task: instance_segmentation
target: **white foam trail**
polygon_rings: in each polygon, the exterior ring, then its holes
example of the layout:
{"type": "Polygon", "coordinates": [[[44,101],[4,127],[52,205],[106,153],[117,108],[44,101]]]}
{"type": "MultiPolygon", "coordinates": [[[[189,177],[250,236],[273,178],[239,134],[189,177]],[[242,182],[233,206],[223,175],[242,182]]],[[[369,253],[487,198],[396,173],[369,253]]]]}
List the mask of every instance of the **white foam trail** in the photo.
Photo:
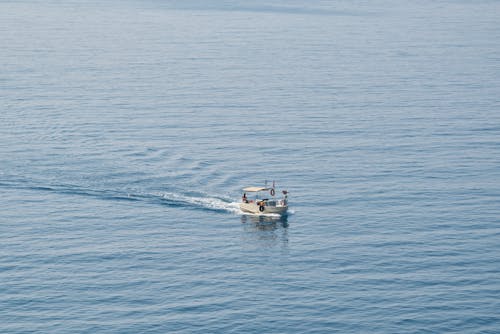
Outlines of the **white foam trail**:
{"type": "Polygon", "coordinates": [[[205,197],[189,196],[176,193],[161,193],[160,196],[166,199],[174,201],[193,205],[209,209],[222,210],[238,214],[241,213],[239,206],[237,202],[228,202],[219,198],[211,197],[205,197]]]}

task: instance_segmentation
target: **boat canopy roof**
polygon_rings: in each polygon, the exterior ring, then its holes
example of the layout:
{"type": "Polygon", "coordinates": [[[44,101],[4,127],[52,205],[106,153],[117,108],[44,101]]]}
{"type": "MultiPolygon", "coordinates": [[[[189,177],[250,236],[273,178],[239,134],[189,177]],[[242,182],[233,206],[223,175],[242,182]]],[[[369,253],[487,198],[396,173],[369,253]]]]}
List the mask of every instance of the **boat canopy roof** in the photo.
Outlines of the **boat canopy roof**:
{"type": "Polygon", "coordinates": [[[272,188],[260,187],[247,187],[242,189],[244,190],[242,191],[248,192],[252,192],[267,191],[271,189],[272,188]]]}

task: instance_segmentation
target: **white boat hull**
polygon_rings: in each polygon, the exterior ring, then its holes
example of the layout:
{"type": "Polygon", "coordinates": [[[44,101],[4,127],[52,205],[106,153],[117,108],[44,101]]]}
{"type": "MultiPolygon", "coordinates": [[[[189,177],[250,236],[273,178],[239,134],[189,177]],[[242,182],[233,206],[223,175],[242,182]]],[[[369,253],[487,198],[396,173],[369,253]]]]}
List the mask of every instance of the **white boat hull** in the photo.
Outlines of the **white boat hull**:
{"type": "Polygon", "coordinates": [[[261,210],[259,205],[258,205],[254,202],[250,203],[240,203],[240,209],[244,212],[255,214],[277,214],[282,215],[286,214],[288,207],[286,206],[264,206],[264,211],[259,211],[261,210]]]}

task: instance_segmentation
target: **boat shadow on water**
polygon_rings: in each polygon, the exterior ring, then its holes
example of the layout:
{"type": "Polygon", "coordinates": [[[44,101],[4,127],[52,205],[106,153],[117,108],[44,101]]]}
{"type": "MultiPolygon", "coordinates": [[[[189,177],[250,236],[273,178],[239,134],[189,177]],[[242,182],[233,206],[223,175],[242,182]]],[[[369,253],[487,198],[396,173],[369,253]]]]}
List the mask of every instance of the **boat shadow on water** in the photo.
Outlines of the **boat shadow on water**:
{"type": "Polygon", "coordinates": [[[261,230],[273,230],[279,228],[279,227],[286,228],[289,226],[288,221],[288,215],[250,215],[245,214],[241,216],[241,222],[244,224],[252,223],[256,227],[261,230]]]}
{"type": "Polygon", "coordinates": [[[288,242],[289,238],[288,233],[288,216],[244,215],[242,214],[241,219],[243,229],[242,240],[247,248],[257,250],[274,248],[278,247],[283,250],[288,249],[288,242]]]}

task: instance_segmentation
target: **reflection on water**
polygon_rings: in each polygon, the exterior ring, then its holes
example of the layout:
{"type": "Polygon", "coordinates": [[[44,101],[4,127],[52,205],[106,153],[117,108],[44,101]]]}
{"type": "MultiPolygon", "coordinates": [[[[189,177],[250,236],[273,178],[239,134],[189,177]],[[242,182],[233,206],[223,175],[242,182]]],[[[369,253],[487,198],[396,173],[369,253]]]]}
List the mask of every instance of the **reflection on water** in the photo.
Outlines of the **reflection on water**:
{"type": "Polygon", "coordinates": [[[288,216],[273,216],[251,215],[242,215],[241,220],[245,232],[243,236],[246,245],[252,247],[260,247],[273,248],[279,245],[282,248],[286,249],[288,244],[288,216]]]}
{"type": "Polygon", "coordinates": [[[288,228],[288,216],[272,215],[241,215],[241,223],[251,223],[255,224],[260,228],[264,229],[268,229],[271,227],[277,228],[279,224],[283,228],[288,228]]]}

